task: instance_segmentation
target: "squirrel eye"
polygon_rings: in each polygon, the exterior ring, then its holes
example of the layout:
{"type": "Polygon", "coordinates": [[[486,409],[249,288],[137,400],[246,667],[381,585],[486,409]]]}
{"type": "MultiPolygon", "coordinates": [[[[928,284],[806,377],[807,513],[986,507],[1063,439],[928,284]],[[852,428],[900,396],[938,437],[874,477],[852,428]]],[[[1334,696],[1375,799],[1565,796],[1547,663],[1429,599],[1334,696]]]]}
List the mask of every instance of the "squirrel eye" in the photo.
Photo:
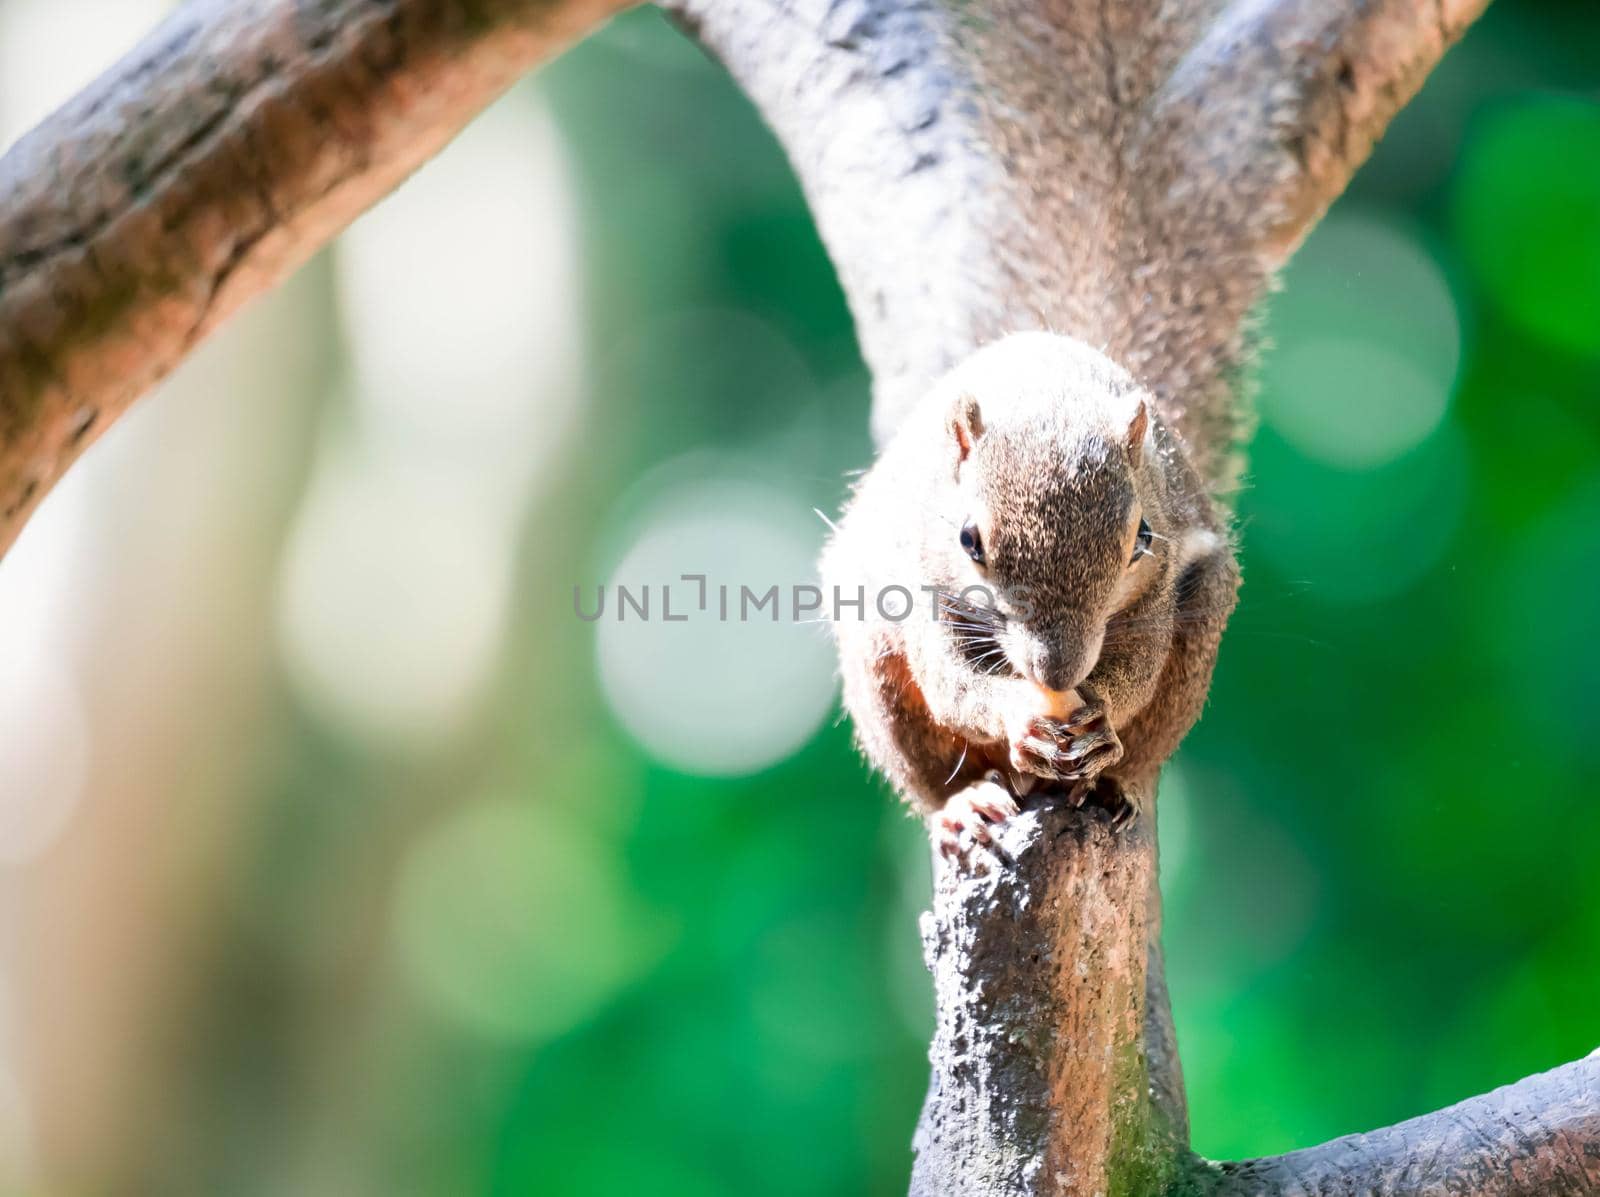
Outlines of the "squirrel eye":
{"type": "Polygon", "coordinates": [[[961,546],[972,560],[980,565],[985,562],[985,555],[981,537],[978,529],[972,521],[968,520],[961,530],[959,538],[961,546]]]}
{"type": "Polygon", "coordinates": [[[1140,559],[1150,553],[1153,539],[1153,531],[1145,520],[1141,519],[1137,533],[1130,565],[1137,563],[1140,559]]]}

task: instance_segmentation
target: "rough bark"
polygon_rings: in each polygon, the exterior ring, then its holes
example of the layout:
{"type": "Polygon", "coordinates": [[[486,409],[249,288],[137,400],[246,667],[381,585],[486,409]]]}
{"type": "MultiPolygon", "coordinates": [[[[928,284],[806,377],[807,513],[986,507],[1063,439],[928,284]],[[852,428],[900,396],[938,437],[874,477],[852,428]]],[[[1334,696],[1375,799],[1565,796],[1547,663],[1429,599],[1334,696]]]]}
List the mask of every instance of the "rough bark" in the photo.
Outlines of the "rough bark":
{"type": "Polygon", "coordinates": [[[1366,1134],[1348,1136],[1320,1146],[1277,1157],[1214,1167],[1218,1197],[1266,1195],[1404,1194],[1413,1197],[1471,1194],[1481,1197],[1590,1197],[1600,1190],[1600,1057],[1600,1053],[1430,1114],[1366,1134]]]}
{"type": "MultiPolygon", "coordinates": [[[[1141,376],[1213,485],[1227,487],[1237,424],[1229,384],[1244,355],[1246,322],[1269,279],[1483,0],[714,0],[672,0],[671,9],[741,80],[786,144],[841,274],[876,381],[875,428],[886,435],[923,385],[974,347],[1003,332],[1045,326],[1094,342],[1141,376]]],[[[0,161],[0,548],[82,446],[244,300],[270,285],[425,158],[527,67],[620,5],[619,0],[192,0],[132,55],[0,161]]],[[[1002,842],[1015,868],[942,873],[925,933],[941,1009],[913,1188],[918,1194],[1464,1192],[1539,1194],[1600,1191],[1600,1090],[1593,1058],[1411,1123],[1272,1160],[1217,1167],[1187,1157],[1182,1085],[1161,972],[1153,831],[1114,836],[1095,814],[1039,809],[1007,828],[1002,842]]]]}
{"type": "Polygon", "coordinates": [[[10,543],[39,499],[90,440],[171,369],[240,304],[274,284],[446,143],[468,120],[535,64],[627,3],[623,0],[191,0],[118,64],[0,159],[0,552],[10,543]]]}
{"type": "Polygon", "coordinates": [[[1189,1154],[1181,1088],[1160,971],[1158,915],[1142,902],[1155,894],[1155,842],[1146,828],[1118,837],[1099,814],[1048,807],[1026,811],[998,831],[998,843],[1007,860],[964,870],[936,857],[934,909],[921,922],[925,954],[934,977],[937,1017],[929,1092],[915,1140],[911,1197],[1117,1194],[1184,1197],[1589,1197],[1600,1192],[1600,1053],[1401,1124],[1275,1157],[1232,1163],[1212,1163],[1189,1154]]]}
{"type": "Polygon", "coordinates": [[[1385,125],[1487,0],[1061,0],[988,0],[980,6],[943,0],[669,0],[667,7],[723,61],[764,112],[790,154],[846,289],[877,391],[873,424],[881,439],[930,380],[982,343],[1006,331],[1044,327],[1069,332],[1106,349],[1164,398],[1165,417],[1184,434],[1203,474],[1226,486],[1236,423],[1227,383],[1244,356],[1244,324],[1273,271],[1360,164],[1385,125]]]}
{"type": "Polygon", "coordinates": [[[924,951],[934,978],[938,1016],[929,1093],[915,1142],[914,1197],[941,1197],[946,1194],[1161,1192],[1174,1173],[1187,1136],[1150,1085],[1151,1067],[1142,1032],[1151,926],[1145,904],[1155,885],[1154,841],[1147,828],[1118,835],[1103,814],[1089,817],[1061,806],[1026,811],[998,833],[1006,859],[975,854],[973,869],[936,856],[936,907],[922,919],[924,951]]]}

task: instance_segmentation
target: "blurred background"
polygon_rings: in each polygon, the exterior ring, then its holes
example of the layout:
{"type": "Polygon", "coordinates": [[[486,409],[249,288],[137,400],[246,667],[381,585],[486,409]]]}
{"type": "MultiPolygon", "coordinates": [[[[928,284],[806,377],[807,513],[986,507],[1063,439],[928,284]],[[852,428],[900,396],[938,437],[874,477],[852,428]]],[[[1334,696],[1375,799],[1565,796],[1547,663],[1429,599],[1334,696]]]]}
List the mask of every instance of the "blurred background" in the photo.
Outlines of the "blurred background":
{"type": "MultiPolygon", "coordinates": [[[[89,453],[0,566],[0,1191],[16,1194],[901,1194],[932,1017],[914,920],[929,891],[923,834],[866,774],[838,721],[826,634],[815,624],[578,620],[602,584],[803,582],[850,471],[868,462],[867,385],[839,290],[782,155],[729,81],[651,10],[629,14],[489,111],[455,146],[283,289],[239,320],[89,453]]],[[[1240,507],[1246,582],[1206,717],[1168,774],[1160,810],[1170,972],[1198,1151],[1224,1157],[1276,1152],[1410,1116],[1585,1054],[1600,1042],[1600,639],[1600,8],[1501,0],[1446,61],[1290,269],[1266,316],[1258,434],[1240,507]]],[[[165,7],[159,0],[0,0],[0,128],[8,141],[132,44],[165,7]]]]}

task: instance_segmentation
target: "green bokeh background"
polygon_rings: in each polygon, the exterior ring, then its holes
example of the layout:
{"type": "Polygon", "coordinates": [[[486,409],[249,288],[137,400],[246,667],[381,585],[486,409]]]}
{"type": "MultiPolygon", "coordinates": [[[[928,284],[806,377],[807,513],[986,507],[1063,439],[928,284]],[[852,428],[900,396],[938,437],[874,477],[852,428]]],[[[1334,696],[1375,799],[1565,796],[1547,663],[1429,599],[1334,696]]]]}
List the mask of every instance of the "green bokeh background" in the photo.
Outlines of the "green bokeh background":
{"type": "MultiPolygon", "coordinates": [[[[1600,1037],[1600,750],[1592,680],[1600,669],[1600,127],[1600,13],[1588,5],[1498,3],[1426,84],[1289,271],[1267,314],[1260,429],[1239,503],[1246,588],[1226,641],[1208,714],[1182,750],[1163,815],[1170,975],[1198,1150],[1218,1158],[1271,1153],[1405,1118],[1587,1053],[1600,1037]],[[1442,422],[1407,453],[1376,466],[1336,460],[1369,421],[1399,420],[1391,373],[1362,367],[1372,345],[1406,359],[1450,401],[1442,422]],[[1332,462],[1310,455],[1278,427],[1295,405],[1324,409],[1332,462]],[[1351,353],[1298,380],[1277,360],[1329,336],[1351,353]],[[1402,271],[1377,229],[1395,229],[1430,266],[1402,271]],[[1454,308],[1460,347],[1437,350],[1437,316],[1454,308]]],[[[741,869],[741,900],[771,913],[749,927],[760,940],[813,935],[813,955],[715,954],[716,901],[701,909],[639,860],[640,884],[683,920],[666,969],[624,1004],[674,1040],[714,1041],[683,1101],[715,1136],[671,1125],[660,1142],[730,1191],[898,1192],[906,1177],[908,1140],[924,1081],[924,1035],[902,1008],[924,983],[913,950],[912,900],[894,895],[891,861],[914,855],[918,832],[872,799],[839,728],[783,768],[724,789],[648,773],[644,821],[677,836],[679,802],[725,809],[708,842],[703,813],[680,849],[714,872],[753,852],[783,851],[785,869],[741,869]],[[852,1052],[796,1060],[739,1013],[761,993],[790,988],[791,1013],[852,1052]],[[714,960],[702,1006],[665,979],[692,960],[714,960]],[[796,1079],[784,1086],[751,1075],[764,1067],[796,1079]]],[[[600,320],[628,322],[608,287],[639,305],[713,304],[753,310],[783,330],[827,379],[839,470],[864,461],[863,391],[839,294],[778,152],[725,77],[640,13],[558,65],[548,77],[593,186],[600,320]],[[660,55],[648,72],[632,52],[646,43],[660,55]],[[641,72],[618,88],[622,60],[641,72]],[[641,215],[662,186],[671,200],[641,215]]],[[[770,424],[760,396],[732,392],[650,410],[646,390],[608,397],[620,408],[606,435],[743,446],[770,424]]],[[[549,1060],[532,1063],[529,1089],[560,1105],[573,1093],[549,1060]]],[[[609,1052],[618,1031],[603,1023],[563,1045],[574,1058],[609,1052]]],[[[535,1122],[510,1131],[522,1160],[557,1149],[535,1122]]],[[[615,1062],[622,1087],[655,1072],[657,1049],[615,1062]]]]}
{"type": "MultiPolygon", "coordinates": [[[[828,511],[869,456],[866,380],[839,288],[781,152],[730,81],[651,10],[626,15],[540,77],[577,173],[593,358],[583,433],[525,523],[513,633],[495,700],[458,752],[421,768],[348,743],[277,685],[233,867],[216,892],[216,942],[183,987],[182,1045],[152,1090],[151,1141],[182,1145],[127,1162],[128,1191],[544,1194],[700,1196],[903,1193],[932,1017],[915,925],[927,888],[922,834],[871,779],[832,719],[796,754],[756,776],[708,780],[658,764],[611,716],[596,679],[594,629],[570,618],[571,580],[599,578],[633,482],[690,450],[738,455],[828,511]],[[761,337],[693,336],[692,315],[748,314],[761,337]]],[[[1258,432],[1238,505],[1246,587],[1224,647],[1208,714],[1179,754],[1162,806],[1169,972],[1198,1151],[1221,1158],[1273,1153],[1398,1120],[1586,1054],[1600,1039],[1600,640],[1600,8],[1502,0],[1447,59],[1295,262],[1266,314],[1258,432]]]]}

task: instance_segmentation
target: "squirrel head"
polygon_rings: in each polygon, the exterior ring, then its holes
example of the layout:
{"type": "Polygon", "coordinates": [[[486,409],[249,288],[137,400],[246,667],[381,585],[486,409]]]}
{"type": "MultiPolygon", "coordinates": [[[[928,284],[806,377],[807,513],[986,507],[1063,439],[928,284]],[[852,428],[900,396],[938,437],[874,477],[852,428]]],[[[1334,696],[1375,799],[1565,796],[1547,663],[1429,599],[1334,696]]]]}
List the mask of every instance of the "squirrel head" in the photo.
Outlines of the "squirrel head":
{"type": "Polygon", "coordinates": [[[942,413],[941,438],[945,464],[935,500],[946,519],[929,520],[924,556],[936,585],[958,595],[953,614],[962,617],[961,601],[992,604],[991,628],[994,648],[988,666],[1003,665],[1050,691],[1067,691],[1078,685],[1096,665],[1110,619],[1155,587],[1170,587],[1177,531],[1167,518],[1165,454],[1179,451],[1160,426],[1150,398],[1119,366],[1085,344],[1061,335],[1018,334],[984,348],[956,368],[930,398],[942,413]]]}

